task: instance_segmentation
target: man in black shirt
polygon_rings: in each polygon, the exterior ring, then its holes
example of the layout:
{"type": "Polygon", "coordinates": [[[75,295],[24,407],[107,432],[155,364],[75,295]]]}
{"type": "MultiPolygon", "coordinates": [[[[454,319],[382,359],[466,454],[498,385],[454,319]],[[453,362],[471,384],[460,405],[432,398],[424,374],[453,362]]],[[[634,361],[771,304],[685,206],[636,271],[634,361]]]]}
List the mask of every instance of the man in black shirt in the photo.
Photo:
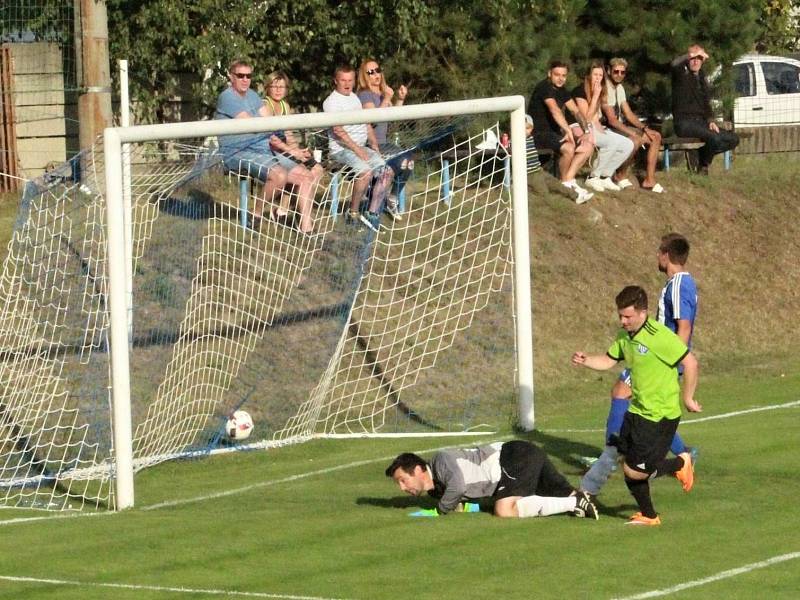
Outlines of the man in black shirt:
{"type": "Polygon", "coordinates": [[[560,61],[552,61],[546,78],[539,83],[534,90],[529,103],[529,113],[532,117],[534,128],[534,141],[537,147],[550,149],[559,154],[559,168],[562,184],[577,194],[576,202],[580,204],[590,199],[594,195],[578,185],[575,178],[579,169],[592,154],[594,147],[587,123],[565,86],[568,70],[567,64],[560,61]],[[579,126],[580,135],[576,135],[567,120],[564,111],[565,106],[572,113],[579,126]]]}
{"type": "Polygon", "coordinates": [[[688,52],[672,61],[672,109],[676,134],[682,137],[699,138],[706,143],[699,151],[698,171],[703,174],[708,174],[708,168],[716,154],[734,149],[738,145],[739,139],[735,133],[719,129],[713,118],[710,101],[711,91],[702,66],[709,56],[701,46],[695,44],[689,47],[688,52]]]}

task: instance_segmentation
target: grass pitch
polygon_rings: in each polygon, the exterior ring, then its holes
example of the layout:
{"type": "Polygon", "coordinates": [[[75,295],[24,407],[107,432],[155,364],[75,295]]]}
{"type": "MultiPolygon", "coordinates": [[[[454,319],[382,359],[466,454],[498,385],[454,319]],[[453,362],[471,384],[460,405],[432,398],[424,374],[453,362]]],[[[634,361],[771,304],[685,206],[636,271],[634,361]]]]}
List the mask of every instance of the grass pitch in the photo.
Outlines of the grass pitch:
{"type": "MultiPolygon", "coordinates": [[[[137,508],[122,513],[64,518],[34,511],[3,510],[0,543],[0,598],[184,598],[237,597],[387,600],[402,597],[440,599],[483,598],[637,598],[648,592],[684,598],[794,598],[800,588],[800,553],[794,508],[800,487],[796,478],[800,376],[796,364],[770,364],[707,377],[698,394],[706,406],[703,414],[687,416],[680,428],[687,442],[701,447],[695,489],[686,495],[672,477],[653,482],[653,497],[664,524],[658,528],[630,528],[623,525],[635,506],[618,474],[612,478],[600,498],[601,518],[599,522],[565,516],[505,521],[486,513],[453,515],[435,519],[413,519],[406,516],[422,501],[402,495],[382,472],[399,451],[412,450],[428,455],[439,446],[472,444],[475,439],[321,440],[294,447],[165,464],[146,471],[137,478],[137,508]]],[[[535,433],[519,436],[541,443],[573,483],[581,476],[576,457],[599,449],[610,376],[577,393],[570,409],[540,419],[535,433]]],[[[512,432],[500,432],[485,441],[512,437],[512,432]]]]}
{"type": "MultiPolygon", "coordinates": [[[[700,284],[701,304],[696,345],[702,368],[697,398],[706,406],[704,414],[688,416],[680,429],[688,443],[701,447],[695,490],[685,495],[675,480],[663,477],[653,483],[653,498],[664,524],[658,528],[627,528],[623,522],[635,509],[620,476],[614,476],[600,497],[600,522],[563,517],[504,521],[483,513],[418,520],[406,516],[418,502],[401,494],[382,473],[389,460],[400,451],[415,450],[429,456],[434,447],[475,444],[475,439],[318,441],[284,449],[167,464],[143,472],[136,478],[137,508],[126,512],[62,517],[40,511],[0,510],[0,598],[119,599],[232,597],[385,600],[406,597],[438,599],[537,598],[797,598],[800,587],[800,550],[796,511],[800,488],[797,472],[800,373],[795,324],[800,305],[797,248],[796,157],[767,160],[738,159],[733,171],[700,178],[676,169],[659,177],[670,193],[661,197],[641,192],[601,196],[581,208],[554,197],[533,200],[532,217],[537,432],[524,436],[541,444],[573,483],[582,474],[576,457],[599,451],[612,376],[567,367],[570,350],[604,351],[614,330],[613,294],[635,280],[655,294],[663,283],[653,264],[657,238],[670,229],[684,232],[694,244],[689,266],[700,284]],[[591,219],[590,209],[602,213],[602,220],[591,219]]],[[[0,241],[13,219],[0,205],[0,241]]],[[[509,428],[484,441],[513,436],[509,428]]]]}

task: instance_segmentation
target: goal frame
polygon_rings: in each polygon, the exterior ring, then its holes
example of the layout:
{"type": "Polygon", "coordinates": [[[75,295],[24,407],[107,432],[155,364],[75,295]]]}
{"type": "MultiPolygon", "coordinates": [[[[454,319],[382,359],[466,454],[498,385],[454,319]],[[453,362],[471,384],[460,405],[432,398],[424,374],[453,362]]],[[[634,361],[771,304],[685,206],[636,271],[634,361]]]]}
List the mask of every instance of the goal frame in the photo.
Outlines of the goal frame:
{"type": "Polygon", "coordinates": [[[133,259],[127,243],[124,180],[124,144],[236,134],[259,133],[278,130],[316,128],[474,114],[509,113],[511,147],[524,150],[511,153],[511,193],[513,222],[512,229],[514,260],[514,299],[516,319],[516,347],[518,379],[518,415],[521,428],[529,432],[534,426],[533,348],[528,207],[525,141],[525,100],[521,95],[498,97],[329,113],[324,112],[245,119],[215,120],[108,128],[104,130],[105,169],[111,366],[111,387],[115,472],[116,510],[134,507],[132,420],[130,393],[130,334],[128,308],[130,283],[126,275],[133,259]]]}

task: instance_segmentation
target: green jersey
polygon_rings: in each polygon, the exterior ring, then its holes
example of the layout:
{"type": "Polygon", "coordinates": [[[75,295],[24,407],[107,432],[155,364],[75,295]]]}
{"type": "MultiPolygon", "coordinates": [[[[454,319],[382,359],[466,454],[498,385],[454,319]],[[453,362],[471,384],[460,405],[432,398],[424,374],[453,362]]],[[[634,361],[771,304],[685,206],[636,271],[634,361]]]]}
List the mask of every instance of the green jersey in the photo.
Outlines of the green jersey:
{"type": "Polygon", "coordinates": [[[607,353],[609,357],[617,361],[625,360],[631,371],[632,389],[632,399],[629,411],[652,421],[658,421],[664,418],[673,419],[680,417],[681,413],[680,398],[680,389],[677,366],[689,351],[687,347],[679,337],[662,324],[647,318],[642,327],[632,335],[624,330],[620,331],[607,353]]]}

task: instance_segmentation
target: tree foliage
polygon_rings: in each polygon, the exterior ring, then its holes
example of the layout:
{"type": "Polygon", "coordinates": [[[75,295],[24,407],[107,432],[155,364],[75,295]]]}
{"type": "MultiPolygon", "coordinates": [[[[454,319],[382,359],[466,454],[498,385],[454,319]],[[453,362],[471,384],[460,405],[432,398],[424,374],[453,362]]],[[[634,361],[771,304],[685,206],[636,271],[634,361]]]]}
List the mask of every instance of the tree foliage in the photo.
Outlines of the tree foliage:
{"type": "Polygon", "coordinates": [[[756,43],[756,49],[760,52],[771,54],[782,54],[800,51],[800,0],[766,0],[762,5],[762,9],[759,21],[762,31],[756,43]]]}
{"type": "Polygon", "coordinates": [[[343,61],[356,65],[370,56],[383,63],[390,85],[409,84],[414,102],[519,93],[526,96],[544,75],[547,63],[556,56],[573,61],[572,85],[592,57],[624,56],[630,61],[631,83],[642,89],[644,102],[650,111],[669,108],[668,64],[694,40],[704,45],[712,56],[711,66],[728,65],[737,56],[753,48],[758,39],[768,48],[778,47],[771,32],[786,25],[790,8],[800,0],[675,0],[667,3],[662,0],[548,0],[353,0],[345,4],[334,0],[249,0],[145,0],[135,3],[118,0],[108,0],[112,58],[127,58],[131,61],[132,93],[141,109],[155,119],[166,100],[179,89],[180,75],[191,79],[191,94],[209,115],[216,97],[225,84],[225,67],[234,57],[250,57],[259,75],[280,67],[293,79],[291,102],[301,110],[318,107],[330,90],[333,68],[343,61]]]}
{"type": "Polygon", "coordinates": [[[711,56],[706,69],[710,73],[717,65],[728,66],[736,58],[750,49],[760,32],[756,21],[761,0],[733,0],[723,3],[713,0],[676,0],[667,3],[657,0],[634,2],[627,0],[597,0],[589,5],[581,18],[583,30],[586,34],[585,57],[600,57],[608,59],[614,56],[623,56],[630,63],[628,80],[640,93],[640,112],[660,112],[669,110],[670,88],[670,63],[675,57],[685,53],[691,43],[700,43],[711,56]]]}
{"type": "Polygon", "coordinates": [[[239,0],[151,0],[139,3],[109,0],[109,20],[114,32],[111,41],[112,57],[130,59],[135,96],[150,113],[156,112],[160,103],[178,89],[180,73],[194,75],[196,82],[190,90],[208,112],[224,85],[227,65],[235,58],[247,57],[262,76],[275,69],[285,70],[293,80],[292,100],[300,109],[318,105],[329,92],[334,66],[344,62],[354,64],[370,55],[382,61],[396,55],[421,53],[428,31],[423,25],[428,19],[429,10],[424,0],[408,0],[393,3],[371,0],[342,3],[325,0],[300,0],[293,2],[278,0],[247,1],[239,0]]]}

